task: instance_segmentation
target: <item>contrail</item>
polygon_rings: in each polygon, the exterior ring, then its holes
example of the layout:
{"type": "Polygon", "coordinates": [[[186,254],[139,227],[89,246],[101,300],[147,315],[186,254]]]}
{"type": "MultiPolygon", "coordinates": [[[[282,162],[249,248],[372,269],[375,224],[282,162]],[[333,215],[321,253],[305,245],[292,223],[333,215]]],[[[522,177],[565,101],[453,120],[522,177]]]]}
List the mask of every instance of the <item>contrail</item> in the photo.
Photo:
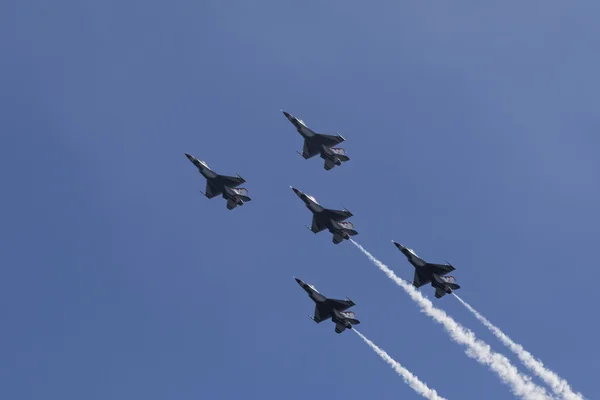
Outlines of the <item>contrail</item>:
{"type": "Polygon", "coordinates": [[[580,393],[574,393],[566,380],[560,378],[557,374],[545,367],[542,362],[534,358],[532,354],[527,351],[520,345],[514,342],[498,328],[457,295],[453,293],[456,298],[506,346],[515,353],[524,365],[531,370],[549,386],[559,396],[564,399],[573,400],[583,400],[584,396],[580,393]]]}
{"type": "Polygon", "coordinates": [[[499,376],[504,383],[510,386],[514,395],[529,400],[535,400],[554,399],[548,395],[545,389],[534,384],[529,377],[521,374],[504,355],[491,351],[490,346],[476,337],[473,332],[465,328],[441,310],[434,307],[431,301],[426,298],[410,284],[400,278],[391,270],[354,240],[349,240],[362,252],[382,271],[399,286],[403,288],[412,299],[421,307],[421,311],[429,316],[442,325],[454,341],[467,347],[466,354],[481,364],[486,365],[499,376]]]}
{"type": "Polygon", "coordinates": [[[392,358],[383,350],[354,328],[353,329],[354,331],[388,364],[393,368],[414,391],[426,398],[432,400],[446,400],[445,398],[437,394],[435,390],[430,388],[417,377],[392,358]]]}

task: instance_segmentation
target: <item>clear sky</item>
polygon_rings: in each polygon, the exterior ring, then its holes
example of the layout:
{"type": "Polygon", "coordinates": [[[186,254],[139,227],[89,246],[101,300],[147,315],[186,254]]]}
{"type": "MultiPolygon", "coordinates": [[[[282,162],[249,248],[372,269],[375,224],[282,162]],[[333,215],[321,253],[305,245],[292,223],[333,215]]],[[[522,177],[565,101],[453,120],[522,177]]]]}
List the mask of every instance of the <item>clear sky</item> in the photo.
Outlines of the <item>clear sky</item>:
{"type": "MultiPolygon", "coordinates": [[[[600,236],[600,101],[599,4],[596,0],[505,2],[354,1],[92,0],[22,1],[0,1],[0,175],[2,179],[0,238],[0,398],[9,400],[201,399],[418,398],[352,331],[337,335],[331,322],[316,325],[306,317],[315,307],[291,276],[303,278],[329,297],[352,297],[362,332],[447,399],[513,399],[496,375],[478,365],[349,242],[333,245],[329,233],[309,233],[310,213],[289,188],[290,184],[316,197],[326,207],[351,209],[359,242],[407,280],[414,270],[390,240],[398,240],[432,262],[452,261],[462,297],[590,399],[598,397],[598,240],[600,236]],[[279,109],[298,115],[317,132],[341,132],[350,162],[326,172],[320,159],[305,160],[296,154],[303,142],[279,109]],[[196,155],[222,174],[242,174],[253,201],[230,212],[221,198],[209,200],[199,194],[206,184],[183,153],[196,155]]],[[[422,288],[436,304],[528,371],[452,297],[434,300],[432,287],[422,288]]]]}

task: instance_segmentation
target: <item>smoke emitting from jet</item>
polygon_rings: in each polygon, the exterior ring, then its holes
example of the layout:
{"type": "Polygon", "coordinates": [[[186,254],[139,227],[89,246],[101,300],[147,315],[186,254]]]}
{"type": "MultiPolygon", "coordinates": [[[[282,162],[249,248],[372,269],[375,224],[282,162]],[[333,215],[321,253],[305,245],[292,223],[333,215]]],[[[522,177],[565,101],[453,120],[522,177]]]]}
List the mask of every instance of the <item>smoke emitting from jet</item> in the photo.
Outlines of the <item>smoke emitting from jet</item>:
{"type": "Polygon", "coordinates": [[[542,362],[534,358],[532,354],[527,351],[520,345],[513,341],[504,333],[457,295],[453,293],[456,298],[507,347],[516,354],[524,365],[532,371],[540,378],[559,396],[564,399],[571,400],[583,400],[584,396],[580,393],[574,393],[566,380],[562,379],[554,372],[546,368],[542,362]]]}
{"type": "Polygon", "coordinates": [[[454,341],[467,347],[466,354],[481,364],[486,365],[499,376],[502,381],[510,386],[514,395],[529,400],[535,400],[554,399],[548,395],[546,390],[533,383],[530,378],[521,374],[515,366],[504,356],[491,350],[490,346],[476,337],[473,332],[465,328],[441,310],[434,307],[431,301],[426,298],[409,283],[396,276],[392,270],[376,258],[359,244],[352,239],[349,240],[392,280],[406,291],[409,296],[421,307],[421,311],[429,316],[442,325],[454,341]]]}
{"type": "Polygon", "coordinates": [[[354,330],[361,338],[366,343],[388,364],[393,368],[414,391],[426,398],[432,400],[446,400],[445,398],[437,394],[435,390],[430,388],[418,378],[391,357],[383,350],[354,328],[354,330]]]}

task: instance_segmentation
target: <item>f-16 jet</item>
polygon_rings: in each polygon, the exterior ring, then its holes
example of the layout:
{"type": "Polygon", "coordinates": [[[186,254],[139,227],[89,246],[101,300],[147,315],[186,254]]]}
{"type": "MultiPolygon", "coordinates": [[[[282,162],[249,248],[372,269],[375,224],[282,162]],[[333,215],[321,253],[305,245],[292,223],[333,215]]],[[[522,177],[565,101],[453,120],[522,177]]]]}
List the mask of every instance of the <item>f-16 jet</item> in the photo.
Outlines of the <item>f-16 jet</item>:
{"type": "Polygon", "coordinates": [[[356,304],[350,299],[343,300],[329,299],[318,292],[314,286],[306,283],[300,279],[294,277],[298,284],[307,292],[309,297],[316,303],[314,315],[310,318],[317,323],[324,321],[330,318],[336,324],[335,328],[335,332],[339,334],[346,329],[352,329],[353,324],[354,325],[360,324],[360,321],[356,319],[354,313],[345,311],[356,304]]]}
{"type": "Polygon", "coordinates": [[[442,264],[435,264],[429,263],[420,258],[413,250],[393,241],[394,245],[406,256],[408,260],[415,268],[415,272],[413,281],[413,285],[418,288],[430,282],[435,289],[435,297],[440,298],[447,294],[451,294],[453,290],[459,289],[460,287],[453,276],[444,276],[455,269],[450,263],[442,264]]]}
{"type": "Polygon", "coordinates": [[[206,189],[204,195],[210,199],[222,194],[222,197],[227,200],[227,209],[231,210],[239,205],[240,206],[246,202],[251,201],[251,198],[247,196],[248,190],[244,188],[236,188],[246,181],[240,176],[235,177],[218,174],[208,167],[206,162],[199,160],[190,154],[184,153],[187,158],[198,168],[199,173],[207,179],[206,189]]]}
{"type": "Polygon", "coordinates": [[[325,170],[329,170],[336,166],[340,166],[342,162],[346,162],[350,159],[346,154],[345,149],[333,147],[345,141],[345,140],[340,134],[330,135],[317,133],[307,127],[303,121],[282,110],[283,113],[294,126],[304,139],[304,145],[302,153],[297,152],[306,159],[311,158],[318,154],[325,160],[324,165],[325,170]]]}
{"type": "Polygon", "coordinates": [[[304,193],[297,189],[290,186],[297,196],[303,200],[306,206],[313,214],[312,224],[311,227],[305,226],[315,234],[326,229],[333,234],[333,243],[338,244],[345,239],[349,239],[350,237],[358,234],[351,222],[343,222],[348,218],[354,215],[351,212],[345,209],[343,211],[339,210],[326,209],[318,203],[314,197],[304,193]]]}

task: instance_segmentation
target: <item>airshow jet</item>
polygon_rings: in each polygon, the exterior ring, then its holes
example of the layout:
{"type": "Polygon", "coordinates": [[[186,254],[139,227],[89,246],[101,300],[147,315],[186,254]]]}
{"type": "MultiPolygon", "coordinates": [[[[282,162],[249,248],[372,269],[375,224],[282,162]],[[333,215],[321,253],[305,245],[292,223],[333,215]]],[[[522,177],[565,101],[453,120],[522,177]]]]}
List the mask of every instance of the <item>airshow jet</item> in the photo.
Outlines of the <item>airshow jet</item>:
{"type": "Polygon", "coordinates": [[[283,113],[287,118],[296,128],[298,132],[304,139],[304,145],[302,153],[298,152],[303,158],[307,159],[311,158],[318,154],[325,161],[324,166],[325,170],[329,170],[336,166],[340,166],[342,162],[346,162],[350,159],[346,154],[345,150],[336,146],[346,140],[339,134],[331,135],[317,133],[307,127],[303,121],[282,110],[283,113]]]}
{"type": "Polygon", "coordinates": [[[434,264],[426,262],[421,258],[412,250],[396,242],[392,241],[397,248],[406,256],[408,260],[415,268],[415,272],[413,281],[413,285],[418,288],[430,282],[435,289],[435,297],[440,298],[447,294],[451,294],[453,290],[459,289],[460,287],[453,276],[444,276],[455,269],[450,263],[442,264],[434,264]]]}
{"type": "Polygon", "coordinates": [[[297,196],[303,200],[306,206],[313,214],[312,223],[311,227],[305,226],[315,234],[326,229],[333,234],[333,243],[338,244],[342,241],[358,234],[351,222],[343,222],[348,218],[354,215],[346,209],[342,210],[337,210],[327,209],[320,205],[313,196],[308,195],[297,189],[290,186],[297,196]]]}
{"type": "Polygon", "coordinates": [[[300,279],[294,277],[298,284],[307,292],[309,297],[316,303],[314,315],[310,318],[317,323],[324,321],[330,318],[336,324],[335,328],[335,332],[339,334],[346,329],[352,329],[353,324],[354,325],[360,324],[360,321],[356,319],[354,313],[345,311],[356,304],[353,301],[349,299],[342,300],[330,299],[319,293],[314,286],[306,283],[300,279]]]}
{"type": "Polygon", "coordinates": [[[240,206],[252,199],[247,196],[248,190],[244,188],[236,188],[246,181],[240,176],[235,177],[218,174],[208,167],[206,162],[199,160],[190,154],[184,153],[187,158],[198,168],[199,173],[207,179],[206,189],[204,195],[210,199],[220,195],[227,200],[227,209],[231,210],[239,205],[240,206]]]}

